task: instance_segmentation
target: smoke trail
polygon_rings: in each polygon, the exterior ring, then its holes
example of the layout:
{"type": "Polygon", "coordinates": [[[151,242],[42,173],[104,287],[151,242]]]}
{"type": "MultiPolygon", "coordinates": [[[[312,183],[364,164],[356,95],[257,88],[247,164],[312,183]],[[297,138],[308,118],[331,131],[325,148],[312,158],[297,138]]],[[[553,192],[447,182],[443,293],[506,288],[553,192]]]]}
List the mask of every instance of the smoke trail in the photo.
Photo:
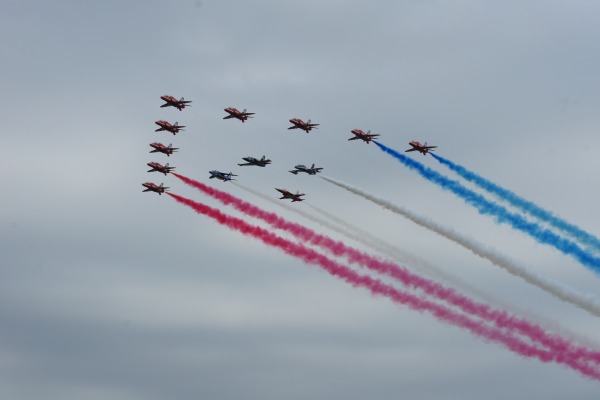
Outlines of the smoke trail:
{"type": "Polygon", "coordinates": [[[487,305],[478,303],[455,291],[430,280],[421,277],[391,262],[385,262],[347,246],[324,235],[319,234],[301,225],[289,222],[273,213],[265,211],[232,195],[176,173],[171,173],[187,184],[200,190],[227,205],[231,205],[250,216],[260,218],[274,227],[291,233],[309,243],[323,247],[335,255],[347,257],[349,261],[364,266],[377,272],[388,275],[410,287],[418,288],[430,295],[454,305],[467,312],[488,320],[499,327],[520,332],[533,340],[541,343],[557,351],[575,351],[579,356],[600,362],[600,353],[592,352],[583,348],[574,349],[569,341],[547,333],[537,325],[511,315],[506,312],[493,309],[487,305]]]}
{"type": "MultiPolygon", "coordinates": [[[[380,251],[392,257],[401,259],[401,261],[428,268],[427,262],[412,254],[403,250],[397,248],[371,235],[367,232],[348,223],[328,213],[309,203],[305,202],[307,206],[335,221],[339,225],[335,225],[304,211],[298,207],[294,207],[287,203],[281,202],[243,185],[235,182],[234,185],[262,199],[287,210],[302,216],[307,219],[345,236],[351,239],[380,251]],[[339,228],[340,225],[347,229],[339,228]]],[[[430,268],[435,271],[435,266],[430,268]]]]}
{"type": "Polygon", "coordinates": [[[535,358],[543,362],[554,362],[568,366],[584,375],[596,380],[600,380],[600,372],[586,363],[578,362],[572,353],[558,352],[551,352],[540,349],[498,329],[487,327],[484,323],[475,321],[446,307],[399,290],[378,280],[357,273],[351,269],[336,262],[307,247],[285,239],[257,226],[253,226],[238,218],[223,213],[219,210],[168,192],[166,193],[180,203],[192,208],[198,213],[205,215],[232,229],[260,240],[264,243],[278,248],[290,255],[297,257],[307,263],[319,265],[330,274],[341,279],[355,287],[362,287],[368,289],[372,294],[384,296],[399,304],[403,304],[413,309],[430,313],[437,318],[450,324],[464,328],[477,335],[501,344],[516,353],[525,357],[535,358]]]}
{"type": "MultiPolygon", "coordinates": [[[[343,226],[350,232],[355,232],[356,234],[347,237],[358,236],[357,241],[383,253],[394,259],[408,264],[425,271],[442,279],[456,287],[469,292],[490,303],[497,304],[503,303],[498,299],[494,298],[489,294],[474,287],[456,276],[451,274],[421,258],[414,255],[372,235],[368,232],[351,224],[348,222],[314,205],[307,203],[310,208],[343,226]]],[[[343,231],[342,234],[347,235],[343,231]]]]}
{"type": "Polygon", "coordinates": [[[585,251],[575,243],[562,237],[547,229],[542,228],[537,224],[528,221],[518,214],[511,213],[505,208],[489,201],[482,196],[465,187],[458,182],[450,179],[416,161],[375,141],[374,142],[380,149],[396,158],[406,166],[418,172],[422,176],[432,182],[436,183],[442,188],[450,191],[462,198],[468,203],[477,208],[480,213],[485,214],[489,214],[495,216],[497,221],[501,223],[507,223],[516,229],[528,234],[539,242],[553,246],[564,254],[570,255],[595,272],[600,272],[600,258],[594,256],[585,251]]]}
{"type": "Polygon", "coordinates": [[[597,299],[589,295],[582,294],[562,284],[536,274],[519,265],[515,262],[478,243],[471,239],[443,226],[388,201],[376,197],[356,187],[326,176],[319,176],[323,179],[375,203],[408,219],[417,224],[441,235],[460,245],[480,257],[488,260],[512,274],[523,279],[527,282],[544,290],[556,297],[600,317],[600,304],[597,299]]]}
{"type": "Polygon", "coordinates": [[[420,258],[404,250],[400,249],[341,219],[307,202],[306,205],[319,213],[336,222],[339,225],[334,225],[326,221],[289,204],[274,199],[234,181],[234,185],[262,199],[296,214],[303,216],[307,219],[365,245],[381,252],[392,258],[413,266],[445,280],[454,286],[463,290],[468,291],[482,299],[495,304],[499,304],[500,300],[493,298],[488,294],[477,289],[457,277],[450,274],[420,258]]]}
{"type": "Polygon", "coordinates": [[[468,170],[464,167],[442,157],[432,153],[431,155],[440,163],[455,172],[468,181],[473,183],[490,193],[494,194],[507,201],[512,205],[533,216],[540,220],[548,223],[552,226],[569,235],[581,243],[591,247],[596,250],[600,250],[600,239],[572,224],[546,210],[506,189],[468,170]]]}

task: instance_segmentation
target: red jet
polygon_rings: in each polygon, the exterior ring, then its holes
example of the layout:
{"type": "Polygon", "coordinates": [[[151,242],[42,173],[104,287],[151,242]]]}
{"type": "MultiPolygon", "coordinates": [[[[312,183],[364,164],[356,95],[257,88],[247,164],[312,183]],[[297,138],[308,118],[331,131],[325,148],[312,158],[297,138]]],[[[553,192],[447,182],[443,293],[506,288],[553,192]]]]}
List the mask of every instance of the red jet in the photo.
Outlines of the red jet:
{"type": "Polygon", "coordinates": [[[408,143],[413,147],[404,151],[407,152],[417,151],[425,155],[430,152],[434,151],[434,149],[438,146],[428,146],[426,141],[423,145],[417,141],[412,141],[408,143]]]}
{"type": "Polygon", "coordinates": [[[183,96],[180,100],[177,100],[174,96],[169,96],[165,95],[160,97],[164,102],[165,100],[165,104],[161,105],[161,108],[168,107],[170,106],[175,107],[181,111],[182,110],[187,106],[188,107],[191,105],[188,105],[192,102],[188,100],[184,100],[183,96]]]}
{"type": "Polygon", "coordinates": [[[169,144],[169,146],[166,146],[161,143],[155,142],[150,144],[150,146],[155,150],[151,150],[150,153],[154,153],[159,152],[163,153],[169,156],[174,152],[178,150],[180,148],[176,148],[172,147],[172,144],[169,144]]]}
{"type": "Polygon", "coordinates": [[[292,129],[301,129],[308,133],[310,131],[314,128],[315,128],[320,125],[318,124],[311,123],[311,122],[310,118],[306,123],[302,120],[297,118],[293,118],[288,121],[294,125],[287,130],[292,129]]]}
{"type": "Polygon", "coordinates": [[[159,129],[156,129],[155,132],[163,131],[167,131],[172,133],[174,135],[179,132],[184,130],[185,126],[178,125],[178,122],[176,122],[172,126],[172,124],[166,121],[162,120],[155,121],[155,122],[159,127],[159,129]]]}
{"type": "Polygon", "coordinates": [[[160,184],[160,186],[150,182],[147,182],[142,184],[146,189],[142,191],[144,192],[148,192],[150,191],[158,193],[160,195],[170,188],[163,186],[163,183],[160,184]]]}
{"type": "Polygon", "coordinates": [[[230,114],[222,119],[229,119],[234,118],[238,119],[243,122],[244,122],[249,118],[253,118],[252,115],[256,114],[254,113],[246,112],[246,109],[242,110],[244,111],[239,111],[238,109],[232,107],[226,108],[225,107],[224,111],[230,114]]]}
{"type": "Polygon", "coordinates": [[[363,142],[369,143],[374,139],[379,136],[381,135],[377,134],[372,134],[371,135],[370,130],[365,133],[363,130],[357,129],[350,130],[355,136],[348,139],[349,141],[351,140],[355,140],[359,139],[365,141],[363,142]]]}
{"type": "Polygon", "coordinates": [[[279,198],[282,199],[292,199],[292,202],[301,201],[305,200],[304,199],[300,198],[306,194],[301,194],[298,192],[294,194],[285,189],[281,189],[275,188],[275,190],[279,191],[282,195],[283,196],[279,198]]]}
{"type": "Polygon", "coordinates": [[[164,174],[165,176],[173,170],[176,168],[174,167],[170,167],[168,163],[164,166],[157,162],[149,162],[151,163],[147,163],[147,165],[152,168],[146,172],[160,172],[164,174]]]}

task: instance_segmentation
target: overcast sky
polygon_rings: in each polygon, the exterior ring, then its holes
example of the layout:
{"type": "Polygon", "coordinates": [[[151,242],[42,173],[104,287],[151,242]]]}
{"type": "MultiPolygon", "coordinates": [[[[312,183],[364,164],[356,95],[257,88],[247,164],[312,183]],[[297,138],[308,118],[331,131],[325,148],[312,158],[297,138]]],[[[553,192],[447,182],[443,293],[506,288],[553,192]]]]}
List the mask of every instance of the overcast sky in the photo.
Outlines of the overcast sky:
{"type": "MultiPolygon", "coordinates": [[[[357,247],[355,243],[227,183],[207,181],[209,169],[238,173],[239,182],[276,199],[275,186],[305,192],[307,201],[293,205],[312,213],[308,203],[334,214],[470,283],[518,314],[600,349],[600,320],[518,280],[450,242],[314,176],[289,174],[294,164],[317,164],[327,175],[352,184],[474,238],[534,270],[586,292],[600,294],[600,278],[567,256],[491,219],[406,168],[372,144],[346,140],[354,127],[380,134],[381,143],[402,151],[412,139],[438,145],[438,154],[455,161],[549,209],[592,233],[598,234],[600,95],[600,3],[593,1],[357,1],[325,0],[31,1],[3,0],[0,4],[2,155],[0,159],[0,397],[4,399],[360,399],[598,399],[599,384],[563,367],[522,358],[496,344],[350,286],[318,269],[223,227],[164,196],[141,192],[143,181],[164,182],[174,193],[219,206],[173,177],[147,173],[147,161],[170,162],[179,173],[208,183],[357,247]],[[182,111],[161,107],[161,94],[192,99],[192,106],[182,111]],[[251,121],[223,120],[225,107],[245,108],[257,114],[251,121]],[[321,126],[310,133],[287,130],[289,118],[311,119],[321,126]],[[266,168],[238,167],[242,157],[267,155],[274,162],[266,168]],[[159,118],[188,126],[177,136],[153,130],[159,118]],[[148,153],[151,142],[172,143],[181,150],[171,157],[148,153]]],[[[411,153],[411,157],[451,177],[433,158],[411,153]]]]}

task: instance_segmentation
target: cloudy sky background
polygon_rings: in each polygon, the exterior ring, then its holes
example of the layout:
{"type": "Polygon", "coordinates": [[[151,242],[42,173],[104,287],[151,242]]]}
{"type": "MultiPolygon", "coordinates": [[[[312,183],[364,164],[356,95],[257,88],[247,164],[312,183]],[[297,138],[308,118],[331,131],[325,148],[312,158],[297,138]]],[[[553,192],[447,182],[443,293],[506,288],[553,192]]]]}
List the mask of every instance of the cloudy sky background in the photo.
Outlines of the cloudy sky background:
{"type": "MultiPolygon", "coordinates": [[[[599,320],[519,281],[451,243],[318,178],[287,173],[295,164],[318,164],[327,174],[397,203],[489,245],[533,269],[586,292],[600,293],[599,277],[570,258],[488,218],[385,155],[375,145],[346,141],[352,128],[371,129],[386,145],[403,151],[411,139],[438,145],[438,153],[467,167],[549,209],[593,233],[599,233],[598,208],[600,55],[597,1],[515,1],[301,1],[4,1],[0,4],[2,140],[0,210],[0,397],[18,399],[306,399],[387,399],[400,396],[413,399],[597,398],[598,384],[565,368],[525,359],[456,328],[351,287],[319,270],[220,226],[165,197],[141,192],[144,181],[164,182],[175,193],[217,205],[172,177],[146,173],[148,161],[170,162],[182,174],[205,181],[211,168],[238,173],[240,182],[275,198],[274,186],[303,191],[310,202],[436,264],[530,318],[600,348],[599,320]],[[164,93],[193,100],[192,107],[183,111],[159,108],[164,93]],[[221,119],[229,105],[258,113],[248,123],[221,119]],[[310,134],[286,130],[293,116],[322,124],[310,134]],[[188,126],[177,136],[153,132],[158,118],[188,126]],[[268,168],[237,167],[242,157],[264,155],[274,160],[268,168]],[[172,157],[147,153],[153,140],[182,148],[172,157]]],[[[228,184],[209,183],[321,231],[328,231],[228,184]]],[[[434,159],[417,154],[412,157],[452,177],[434,159]]]]}

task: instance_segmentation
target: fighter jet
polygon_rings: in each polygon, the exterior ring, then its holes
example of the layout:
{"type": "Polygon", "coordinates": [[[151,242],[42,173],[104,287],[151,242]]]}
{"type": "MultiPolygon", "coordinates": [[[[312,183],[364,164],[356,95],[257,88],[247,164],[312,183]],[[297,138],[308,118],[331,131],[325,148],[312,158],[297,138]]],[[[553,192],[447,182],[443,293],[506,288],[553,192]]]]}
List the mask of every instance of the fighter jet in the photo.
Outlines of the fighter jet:
{"type": "Polygon", "coordinates": [[[159,152],[163,153],[169,156],[174,152],[175,152],[180,148],[176,148],[172,147],[172,143],[167,146],[166,146],[161,143],[155,142],[150,144],[150,146],[155,150],[151,150],[150,153],[154,153],[159,152]]]}
{"type": "Polygon", "coordinates": [[[152,168],[146,172],[160,172],[164,174],[165,176],[173,170],[176,168],[174,167],[170,167],[168,162],[167,164],[163,166],[163,165],[157,162],[149,162],[151,163],[147,163],[147,165],[152,168]]]}
{"type": "Polygon", "coordinates": [[[311,168],[309,168],[304,165],[296,165],[294,170],[288,171],[296,175],[300,172],[304,172],[310,175],[315,175],[320,172],[323,168],[317,167],[316,169],[314,164],[313,163],[311,168]]]}
{"type": "Polygon", "coordinates": [[[294,125],[290,127],[289,126],[288,130],[295,129],[299,129],[303,130],[308,133],[309,132],[313,129],[317,129],[315,128],[320,125],[319,124],[313,123],[312,124],[310,119],[306,122],[305,123],[302,119],[294,118],[288,121],[294,125]]]}
{"type": "Polygon", "coordinates": [[[381,135],[377,134],[372,134],[371,135],[370,130],[365,133],[363,130],[359,129],[354,129],[350,132],[356,136],[354,136],[348,139],[349,141],[354,140],[360,139],[367,143],[369,143],[374,139],[379,136],[381,135]]]}
{"type": "Polygon", "coordinates": [[[160,97],[162,101],[163,100],[166,103],[160,106],[162,108],[171,106],[176,108],[181,111],[182,110],[186,107],[189,107],[192,101],[186,100],[183,97],[179,100],[172,96],[166,95],[160,97]]]}
{"type": "Polygon", "coordinates": [[[171,132],[174,135],[179,132],[184,130],[185,126],[179,125],[176,121],[174,125],[166,121],[162,120],[159,120],[154,123],[160,127],[154,131],[156,132],[165,131],[171,132]]]}
{"type": "Polygon", "coordinates": [[[238,119],[243,122],[244,122],[249,118],[254,118],[251,116],[255,114],[256,113],[247,112],[245,108],[243,111],[239,111],[237,108],[231,107],[229,107],[224,109],[228,114],[227,116],[222,119],[229,119],[234,118],[238,119]]]}
{"type": "Polygon", "coordinates": [[[408,143],[413,147],[404,151],[407,152],[417,151],[425,155],[430,152],[434,151],[434,149],[438,146],[428,146],[426,141],[423,145],[417,141],[412,141],[408,143]]]}
{"type": "Polygon", "coordinates": [[[270,159],[266,159],[264,155],[263,155],[261,159],[258,159],[250,156],[246,157],[243,157],[243,160],[247,162],[245,163],[237,164],[240,166],[246,166],[253,165],[261,167],[264,167],[272,162],[271,161],[270,159]]]}
{"type": "Polygon", "coordinates": [[[166,191],[170,187],[164,187],[162,182],[160,186],[150,182],[147,182],[142,184],[146,189],[142,192],[147,192],[152,191],[157,193],[160,195],[166,191]]]}
{"type": "Polygon", "coordinates": [[[231,173],[225,173],[217,170],[213,170],[208,172],[212,175],[208,178],[211,179],[216,178],[225,182],[227,181],[234,180],[232,177],[237,175],[231,173]]]}
{"type": "Polygon", "coordinates": [[[301,197],[305,195],[298,192],[294,194],[289,191],[285,189],[281,189],[275,188],[275,190],[279,191],[282,195],[283,196],[278,199],[291,199],[293,203],[294,202],[299,201],[304,201],[301,197]]]}

